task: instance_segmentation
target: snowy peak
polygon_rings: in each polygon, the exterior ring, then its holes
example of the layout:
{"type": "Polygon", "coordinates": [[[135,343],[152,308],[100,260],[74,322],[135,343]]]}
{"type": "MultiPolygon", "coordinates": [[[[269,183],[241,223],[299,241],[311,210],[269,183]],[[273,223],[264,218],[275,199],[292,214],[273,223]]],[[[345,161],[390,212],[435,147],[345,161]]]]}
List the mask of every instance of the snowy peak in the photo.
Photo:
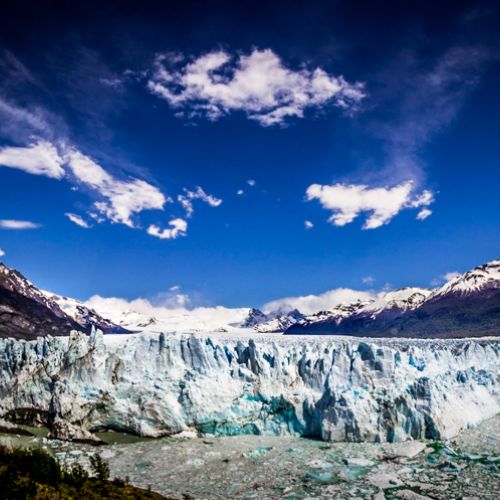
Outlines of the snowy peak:
{"type": "Polygon", "coordinates": [[[416,287],[407,287],[381,294],[379,298],[368,304],[358,312],[365,312],[370,314],[374,318],[383,313],[390,311],[394,312],[398,311],[402,312],[411,311],[421,306],[431,294],[432,290],[416,287]]]}
{"type": "Polygon", "coordinates": [[[96,295],[87,301],[85,305],[93,309],[101,316],[109,319],[114,323],[130,331],[171,332],[178,332],[235,331],[243,329],[242,324],[258,321],[259,311],[248,308],[228,308],[220,306],[212,307],[199,307],[192,309],[187,309],[182,307],[174,308],[168,308],[154,305],[145,299],[139,299],[129,302],[122,299],[101,297],[96,295]]]}
{"type": "Polygon", "coordinates": [[[65,314],[58,304],[44,293],[37,288],[33,283],[23,276],[19,271],[9,268],[0,262],[0,287],[10,292],[34,301],[43,306],[49,309],[58,317],[63,318],[65,314]]]}
{"type": "Polygon", "coordinates": [[[332,321],[339,324],[345,319],[357,314],[373,303],[373,301],[361,301],[359,300],[351,303],[342,303],[329,310],[323,311],[307,316],[305,320],[309,322],[320,321],[332,321]]]}
{"type": "Polygon", "coordinates": [[[461,296],[465,296],[487,290],[496,290],[500,289],[500,259],[498,259],[477,267],[472,270],[458,276],[448,282],[440,288],[434,291],[431,297],[432,299],[451,294],[461,296]]]}
{"type": "Polygon", "coordinates": [[[305,316],[296,309],[295,309],[285,314],[271,315],[265,316],[266,320],[254,326],[254,330],[260,333],[279,333],[283,332],[293,325],[302,321],[305,319],[305,316]]]}
{"type": "Polygon", "coordinates": [[[416,309],[425,301],[430,294],[432,290],[414,287],[408,287],[380,294],[377,299],[365,301],[360,300],[350,303],[342,303],[329,310],[320,312],[310,315],[305,318],[305,323],[324,322],[332,322],[338,325],[353,318],[365,318],[375,319],[382,315],[388,314],[392,316],[416,309]]]}
{"type": "Polygon", "coordinates": [[[84,302],[40,290],[20,273],[0,263],[0,335],[22,338],[32,338],[38,335],[68,335],[71,330],[89,331],[93,326],[107,333],[144,332],[210,332],[220,331],[234,333],[252,331],[262,333],[312,333],[372,336],[470,336],[497,335],[500,331],[500,258],[458,276],[436,290],[411,287],[380,293],[372,299],[339,304],[328,310],[306,315],[297,310],[266,313],[256,308],[201,307],[190,309],[180,307],[172,309],[154,305],[146,299],[128,300],[95,296],[84,302]]]}
{"type": "Polygon", "coordinates": [[[387,305],[408,309],[414,309],[423,303],[431,293],[432,291],[428,289],[417,287],[405,287],[384,294],[383,298],[387,305]]]}
{"type": "Polygon", "coordinates": [[[268,316],[260,310],[255,308],[251,308],[246,319],[239,325],[243,328],[253,328],[262,323],[268,320],[268,316]]]}
{"type": "Polygon", "coordinates": [[[100,315],[93,309],[78,300],[62,296],[45,291],[41,291],[42,294],[52,301],[56,303],[66,314],[72,318],[87,331],[94,327],[99,329],[106,333],[125,333],[129,331],[121,326],[116,324],[100,315]]]}
{"type": "Polygon", "coordinates": [[[0,336],[27,339],[49,335],[68,335],[71,330],[82,330],[81,326],[65,313],[55,301],[45,295],[20,273],[0,263],[0,336]]]}
{"type": "Polygon", "coordinates": [[[333,310],[306,317],[305,321],[292,325],[285,333],[312,334],[341,334],[374,337],[400,336],[405,337],[480,337],[500,334],[500,260],[495,260],[456,277],[440,288],[433,290],[418,288],[404,288],[382,294],[372,301],[339,306],[333,310]]]}

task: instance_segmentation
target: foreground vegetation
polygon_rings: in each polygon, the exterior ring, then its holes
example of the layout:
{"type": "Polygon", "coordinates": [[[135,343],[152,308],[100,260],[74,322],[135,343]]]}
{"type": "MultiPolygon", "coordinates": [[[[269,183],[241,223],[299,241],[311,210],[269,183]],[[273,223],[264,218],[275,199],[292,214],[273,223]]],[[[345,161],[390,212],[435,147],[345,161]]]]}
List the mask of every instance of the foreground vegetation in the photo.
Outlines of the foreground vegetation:
{"type": "Polygon", "coordinates": [[[68,499],[76,499],[85,496],[86,500],[106,498],[113,499],[163,499],[161,495],[134,487],[119,479],[109,480],[109,467],[98,454],[91,458],[91,466],[94,477],[90,477],[83,467],[77,463],[69,470],[64,470],[51,455],[40,449],[11,449],[0,445],[0,472],[1,498],[8,500],[15,500],[32,499],[37,500],[68,499]]]}

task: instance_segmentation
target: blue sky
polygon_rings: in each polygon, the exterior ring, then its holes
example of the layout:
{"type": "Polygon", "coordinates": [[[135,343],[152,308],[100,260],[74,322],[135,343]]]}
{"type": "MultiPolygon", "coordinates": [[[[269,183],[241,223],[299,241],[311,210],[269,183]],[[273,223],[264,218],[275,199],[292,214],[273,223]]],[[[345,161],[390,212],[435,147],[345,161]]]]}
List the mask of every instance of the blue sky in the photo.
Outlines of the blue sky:
{"type": "Polygon", "coordinates": [[[386,2],[386,9],[374,8],[371,1],[351,6],[344,2],[297,2],[291,3],[211,2],[210,6],[184,2],[182,7],[145,2],[136,7],[124,2],[74,4],[6,1],[0,25],[0,245],[5,263],[19,269],[42,287],[84,300],[94,294],[127,298],[147,297],[157,301],[181,293],[189,297],[188,305],[260,305],[280,297],[321,293],[338,288],[361,290],[436,283],[448,272],[462,271],[499,256],[500,232],[500,128],[499,8],[492,2],[445,2],[427,6],[422,2],[386,2]]]}

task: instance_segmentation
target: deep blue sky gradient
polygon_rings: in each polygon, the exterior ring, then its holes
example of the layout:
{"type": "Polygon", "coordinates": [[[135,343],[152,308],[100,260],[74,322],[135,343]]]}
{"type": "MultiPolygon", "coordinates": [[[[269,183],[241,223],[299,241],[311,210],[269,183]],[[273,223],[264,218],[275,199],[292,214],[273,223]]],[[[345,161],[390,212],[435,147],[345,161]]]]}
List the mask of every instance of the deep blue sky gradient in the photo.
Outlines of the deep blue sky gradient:
{"type": "MultiPolygon", "coordinates": [[[[6,253],[4,260],[44,288],[86,300],[92,294],[130,298],[154,296],[177,284],[193,297],[194,304],[257,305],[283,296],[319,293],[338,287],[366,288],[361,279],[369,275],[377,279],[373,287],[414,285],[429,286],[432,280],[449,271],[461,271],[500,256],[500,46],[497,32],[499,12],[494,2],[382,2],[314,2],[183,2],[174,7],[168,2],[141,2],[137,7],[121,2],[80,2],[6,2],[1,6],[0,54],[13,53],[42,85],[14,81],[4,72],[0,96],[31,108],[38,105],[52,113],[61,133],[111,171],[143,177],[173,197],[185,187],[199,186],[225,201],[217,209],[198,203],[186,237],[164,241],[119,224],[102,223],[86,231],[68,221],[64,212],[84,213],[94,200],[86,190],[71,191],[69,183],[0,167],[0,219],[33,220],[43,227],[27,231],[0,230],[0,246],[6,253]],[[306,113],[305,118],[290,120],[288,127],[264,127],[236,112],[213,123],[200,117],[192,122],[175,117],[168,105],[131,78],[118,90],[103,86],[98,79],[148,68],[157,52],[177,51],[194,56],[215,49],[248,52],[254,47],[273,49],[291,68],[320,66],[333,74],[344,74],[349,81],[364,81],[368,95],[361,109],[351,118],[332,106],[306,113]],[[361,230],[362,217],[342,228],[326,223],[330,214],[316,202],[305,202],[305,190],[311,183],[358,182],[375,183],[387,160],[387,139],[378,138],[376,127],[396,125],[404,114],[404,103],[416,90],[400,81],[426,72],[447,49],[474,45],[488,53],[473,85],[458,101],[454,118],[430,130],[427,140],[419,142],[416,153],[421,166],[419,183],[437,194],[431,217],[417,222],[414,211],[402,211],[389,224],[374,230],[361,230]],[[304,220],[313,221],[315,228],[305,231],[304,220]],[[256,186],[250,189],[245,180],[256,179],[256,186]],[[245,197],[235,194],[242,187],[245,197]]],[[[178,205],[166,205],[165,210],[140,213],[141,228],[153,223],[164,226],[171,216],[183,216],[178,205]]],[[[14,143],[13,137],[0,137],[0,146],[14,143]]]]}

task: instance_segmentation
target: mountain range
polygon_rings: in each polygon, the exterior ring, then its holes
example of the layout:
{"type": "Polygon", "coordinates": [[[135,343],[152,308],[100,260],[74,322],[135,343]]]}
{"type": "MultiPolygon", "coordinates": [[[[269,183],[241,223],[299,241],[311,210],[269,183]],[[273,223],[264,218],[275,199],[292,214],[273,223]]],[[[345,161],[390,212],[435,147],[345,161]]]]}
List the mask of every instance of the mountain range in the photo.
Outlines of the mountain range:
{"type": "Polygon", "coordinates": [[[0,263],[0,336],[28,339],[49,335],[68,335],[73,329],[89,333],[93,326],[107,333],[130,333],[144,331],[215,331],[235,333],[241,332],[298,334],[305,335],[318,334],[375,337],[398,337],[445,338],[491,336],[500,336],[500,259],[485,264],[455,277],[440,287],[433,289],[410,287],[379,293],[374,299],[340,304],[328,310],[306,315],[296,309],[266,313],[254,308],[202,307],[190,310],[183,308],[172,309],[158,308],[150,311],[127,309],[114,305],[110,307],[110,299],[93,300],[86,303],[39,289],[19,272],[0,263]]]}
{"type": "Polygon", "coordinates": [[[0,262],[0,337],[9,337],[25,339],[29,339],[47,335],[58,336],[68,335],[73,330],[89,332],[93,326],[100,329],[105,333],[118,332],[122,333],[127,332],[124,328],[113,323],[78,301],[40,290],[19,272],[6,266],[0,262]]]}

